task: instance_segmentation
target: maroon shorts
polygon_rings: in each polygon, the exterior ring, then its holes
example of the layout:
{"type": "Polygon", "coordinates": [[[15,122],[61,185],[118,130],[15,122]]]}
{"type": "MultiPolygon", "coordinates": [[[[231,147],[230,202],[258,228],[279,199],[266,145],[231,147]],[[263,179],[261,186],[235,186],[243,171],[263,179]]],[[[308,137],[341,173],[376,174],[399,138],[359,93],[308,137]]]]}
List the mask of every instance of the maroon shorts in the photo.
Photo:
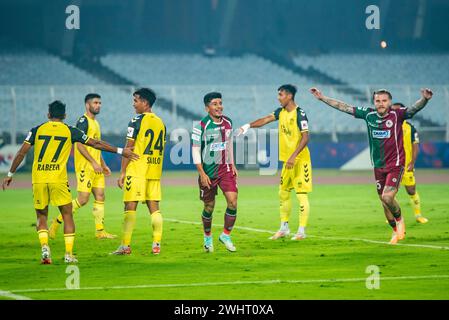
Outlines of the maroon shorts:
{"type": "Polygon", "coordinates": [[[213,201],[218,193],[218,188],[219,186],[223,193],[228,192],[238,192],[236,175],[234,176],[232,171],[229,171],[220,176],[215,179],[211,179],[211,184],[210,188],[201,186],[200,178],[199,177],[198,182],[200,189],[200,199],[204,202],[209,202],[213,201]]]}
{"type": "Polygon", "coordinates": [[[399,189],[400,184],[405,167],[399,166],[398,167],[388,168],[374,168],[374,173],[376,181],[378,195],[382,195],[385,186],[390,186],[399,189]]]}

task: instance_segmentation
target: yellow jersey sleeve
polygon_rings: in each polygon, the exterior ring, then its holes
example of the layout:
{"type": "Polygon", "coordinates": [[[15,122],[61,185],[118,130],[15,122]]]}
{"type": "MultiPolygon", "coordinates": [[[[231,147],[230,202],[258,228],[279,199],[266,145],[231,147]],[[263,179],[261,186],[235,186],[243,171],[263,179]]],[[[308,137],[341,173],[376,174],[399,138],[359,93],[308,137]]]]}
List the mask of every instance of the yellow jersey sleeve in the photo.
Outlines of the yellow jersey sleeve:
{"type": "Polygon", "coordinates": [[[297,110],[297,124],[300,131],[300,132],[304,132],[309,131],[308,120],[305,111],[298,107],[297,110]]]}

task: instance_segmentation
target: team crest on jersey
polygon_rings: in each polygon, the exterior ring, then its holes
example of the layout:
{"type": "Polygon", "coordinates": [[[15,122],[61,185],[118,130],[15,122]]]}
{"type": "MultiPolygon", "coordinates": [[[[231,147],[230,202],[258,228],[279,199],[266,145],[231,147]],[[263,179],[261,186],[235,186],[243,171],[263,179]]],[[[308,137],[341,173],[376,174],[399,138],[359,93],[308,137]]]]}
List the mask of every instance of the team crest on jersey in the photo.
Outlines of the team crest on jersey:
{"type": "Polygon", "coordinates": [[[387,128],[391,128],[393,125],[393,121],[391,120],[387,120],[386,123],[387,128]]]}
{"type": "Polygon", "coordinates": [[[306,120],[302,120],[301,123],[301,129],[303,130],[307,130],[308,128],[308,122],[306,120]]]}

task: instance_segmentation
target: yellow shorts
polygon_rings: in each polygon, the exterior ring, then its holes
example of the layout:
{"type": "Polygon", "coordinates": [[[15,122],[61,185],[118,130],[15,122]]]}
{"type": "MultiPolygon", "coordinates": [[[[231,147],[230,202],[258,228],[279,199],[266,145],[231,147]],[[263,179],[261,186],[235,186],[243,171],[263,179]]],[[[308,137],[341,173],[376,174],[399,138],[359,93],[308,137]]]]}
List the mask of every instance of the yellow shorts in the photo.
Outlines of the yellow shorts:
{"type": "Polygon", "coordinates": [[[138,201],[145,201],[149,200],[154,201],[161,201],[161,187],[160,180],[155,180],[138,177],[126,176],[125,179],[123,188],[124,192],[123,201],[125,202],[138,201]]]}
{"type": "Polygon", "coordinates": [[[408,186],[414,186],[416,183],[414,173],[413,171],[404,171],[404,173],[401,181],[401,185],[408,186]]]}
{"type": "Polygon", "coordinates": [[[92,188],[99,188],[104,189],[105,187],[105,179],[104,174],[98,174],[96,173],[92,170],[82,170],[78,172],[76,172],[77,182],[77,191],[80,192],[86,192],[90,193],[92,190],[92,188]]]}
{"type": "Polygon", "coordinates": [[[68,204],[72,202],[72,199],[68,183],[67,182],[63,183],[39,183],[33,184],[33,195],[34,207],[39,210],[44,209],[50,204],[54,206],[60,206],[68,204]]]}
{"type": "Polygon", "coordinates": [[[296,161],[294,167],[291,169],[286,169],[286,168],[284,163],[281,175],[280,186],[280,190],[290,191],[294,188],[296,193],[308,193],[312,191],[312,169],[310,161],[296,161]]]}

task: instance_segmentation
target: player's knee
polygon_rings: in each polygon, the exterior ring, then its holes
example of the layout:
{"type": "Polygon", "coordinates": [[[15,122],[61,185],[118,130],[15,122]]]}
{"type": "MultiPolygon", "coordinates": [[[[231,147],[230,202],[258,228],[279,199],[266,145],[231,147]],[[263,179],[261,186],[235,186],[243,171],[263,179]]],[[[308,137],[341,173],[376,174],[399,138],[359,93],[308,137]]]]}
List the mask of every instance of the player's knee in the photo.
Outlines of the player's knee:
{"type": "Polygon", "coordinates": [[[384,203],[389,204],[393,203],[394,198],[395,197],[390,194],[382,194],[381,199],[384,203]]]}
{"type": "Polygon", "coordinates": [[[105,194],[103,193],[101,194],[99,194],[95,195],[95,200],[97,201],[104,202],[105,200],[105,194]]]}
{"type": "Polygon", "coordinates": [[[232,210],[236,210],[237,208],[237,199],[233,200],[235,199],[228,201],[227,204],[227,208],[232,210]]]}
{"type": "Polygon", "coordinates": [[[279,192],[279,197],[281,201],[285,201],[289,200],[290,196],[290,192],[280,189],[279,192]]]}
{"type": "MultiPolygon", "coordinates": [[[[77,199],[80,206],[83,206],[87,204],[89,200],[89,195],[85,196],[78,197],[78,199],[77,199]]],[[[101,201],[100,199],[99,201],[101,201]]]]}
{"type": "Polygon", "coordinates": [[[208,212],[208,213],[212,214],[214,210],[215,202],[207,202],[209,203],[204,203],[204,211],[208,212]]]}
{"type": "Polygon", "coordinates": [[[406,187],[406,192],[407,190],[408,195],[412,196],[416,194],[416,186],[408,186],[410,187],[406,187]]]}

